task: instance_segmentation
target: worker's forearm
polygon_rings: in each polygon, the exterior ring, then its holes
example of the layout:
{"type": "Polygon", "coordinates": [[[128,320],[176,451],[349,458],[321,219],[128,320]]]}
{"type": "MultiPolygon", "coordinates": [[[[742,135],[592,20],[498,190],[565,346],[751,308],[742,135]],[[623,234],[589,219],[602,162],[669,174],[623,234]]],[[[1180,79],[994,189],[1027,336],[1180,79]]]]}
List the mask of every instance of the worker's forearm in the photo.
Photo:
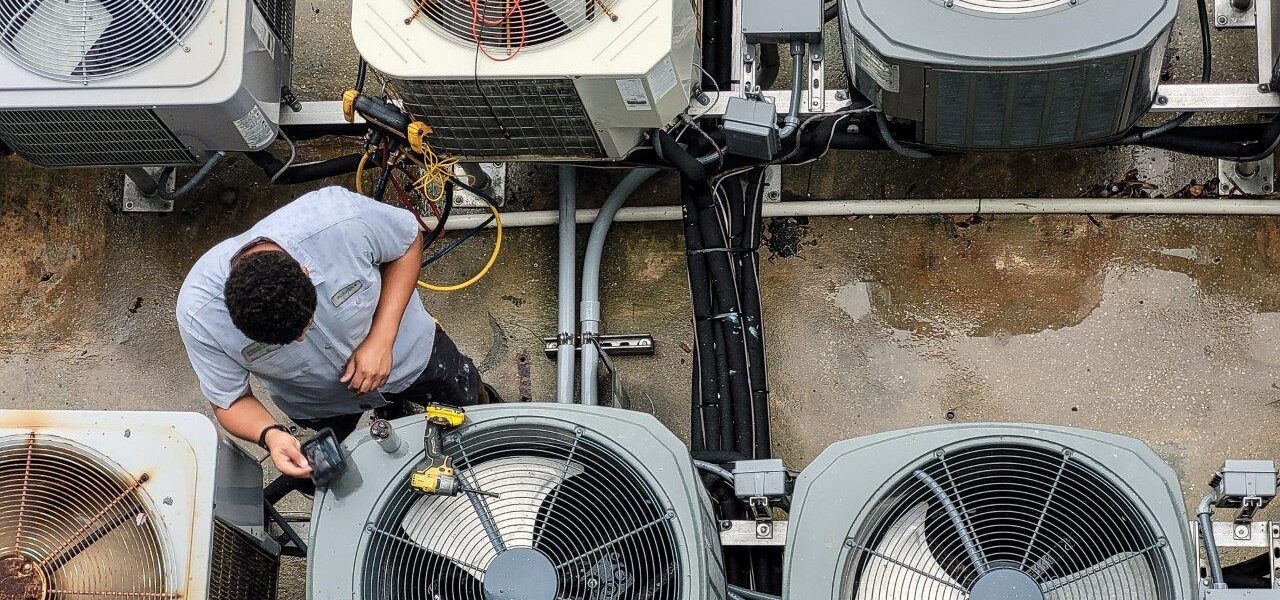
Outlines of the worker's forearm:
{"type": "Polygon", "coordinates": [[[415,288],[420,271],[423,252],[423,239],[420,233],[403,256],[396,260],[382,265],[381,297],[373,318],[370,337],[389,344],[394,343],[403,316],[415,288]]]}
{"type": "Polygon", "coordinates": [[[215,416],[224,429],[233,436],[246,441],[257,443],[262,432],[266,428],[278,422],[257,398],[250,393],[236,401],[230,408],[225,409],[214,407],[215,416]]]}

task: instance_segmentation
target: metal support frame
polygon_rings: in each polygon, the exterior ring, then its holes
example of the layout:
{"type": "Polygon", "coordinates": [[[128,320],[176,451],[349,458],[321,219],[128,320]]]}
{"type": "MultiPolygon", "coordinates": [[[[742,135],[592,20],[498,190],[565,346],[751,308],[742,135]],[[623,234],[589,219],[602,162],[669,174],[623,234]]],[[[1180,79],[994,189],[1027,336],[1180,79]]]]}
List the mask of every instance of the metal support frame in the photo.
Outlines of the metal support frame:
{"type": "Polygon", "coordinates": [[[1257,23],[1256,0],[1214,0],[1214,24],[1220,28],[1236,28],[1253,27],[1257,23]],[[1243,10],[1237,5],[1248,4],[1243,10]]]}
{"type": "MultiPolygon", "coordinates": [[[[1259,521],[1247,524],[1238,524],[1231,521],[1214,521],[1214,537],[1218,548],[1248,548],[1265,549],[1270,558],[1271,573],[1277,573],[1276,569],[1280,567],[1280,522],[1259,521]]],[[[1188,524],[1194,536],[1194,542],[1197,549],[1197,568],[1198,576],[1202,582],[1207,582],[1207,573],[1201,537],[1198,524],[1193,521],[1188,524]]],[[[1280,589],[1280,581],[1273,577],[1272,589],[1280,589]]]]}
{"type": "Polygon", "coordinates": [[[1224,196],[1237,195],[1265,195],[1273,193],[1275,189],[1275,160],[1270,158],[1262,161],[1244,163],[1226,160],[1218,160],[1219,184],[1219,194],[1224,196]]]}
{"type": "MultiPolygon", "coordinates": [[[[453,168],[456,175],[466,175],[479,182],[473,186],[488,194],[498,201],[498,206],[502,208],[505,204],[505,197],[508,167],[508,163],[460,163],[453,168]]],[[[454,203],[456,207],[475,208],[484,208],[488,207],[488,202],[476,194],[464,189],[457,188],[454,194],[454,203]]]]}

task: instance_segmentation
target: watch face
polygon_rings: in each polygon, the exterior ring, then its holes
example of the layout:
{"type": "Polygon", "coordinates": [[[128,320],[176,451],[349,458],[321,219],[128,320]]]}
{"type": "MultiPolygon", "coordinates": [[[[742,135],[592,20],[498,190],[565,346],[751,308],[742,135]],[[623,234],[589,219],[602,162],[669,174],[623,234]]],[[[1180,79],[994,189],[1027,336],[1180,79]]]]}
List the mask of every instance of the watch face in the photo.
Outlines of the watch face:
{"type": "Polygon", "coordinates": [[[311,479],[318,486],[324,486],[336,479],[345,469],[346,465],[345,457],[342,453],[333,430],[326,428],[318,433],[311,439],[303,443],[302,450],[312,469],[311,479]]]}

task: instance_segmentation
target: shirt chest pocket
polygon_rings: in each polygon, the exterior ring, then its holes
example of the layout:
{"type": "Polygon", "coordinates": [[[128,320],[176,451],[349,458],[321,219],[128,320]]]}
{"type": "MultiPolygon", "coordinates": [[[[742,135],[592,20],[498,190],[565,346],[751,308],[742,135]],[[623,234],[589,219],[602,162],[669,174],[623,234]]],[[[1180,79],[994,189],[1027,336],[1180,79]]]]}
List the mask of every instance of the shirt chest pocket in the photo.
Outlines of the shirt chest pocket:
{"type": "Polygon", "coordinates": [[[275,345],[253,342],[243,348],[242,355],[247,369],[251,372],[260,376],[282,380],[294,379],[310,371],[310,362],[307,350],[302,343],[298,343],[287,345],[275,345]]]}
{"type": "Polygon", "coordinates": [[[373,312],[376,308],[380,291],[375,282],[362,278],[339,281],[333,286],[327,287],[325,296],[317,300],[327,303],[327,307],[339,320],[349,324],[365,321],[371,321],[373,312]]]}

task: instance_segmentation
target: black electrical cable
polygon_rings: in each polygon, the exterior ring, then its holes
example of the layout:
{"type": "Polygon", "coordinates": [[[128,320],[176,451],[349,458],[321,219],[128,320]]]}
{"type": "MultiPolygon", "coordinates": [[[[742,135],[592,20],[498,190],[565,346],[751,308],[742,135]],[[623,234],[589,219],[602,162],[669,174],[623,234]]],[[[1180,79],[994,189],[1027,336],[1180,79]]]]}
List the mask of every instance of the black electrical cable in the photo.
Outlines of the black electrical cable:
{"type": "Polygon", "coordinates": [[[780,70],[780,59],[779,48],[777,44],[764,43],[760,45],[759,56],[760,67],[757,73],[757,85],[764,89],[770,89],[777,80],[780,70]]]}
{"type": "Polygon", "coordinates": [[[838,17],[840,10],[840,4],[842,0],[838,0],[827,6],[824,11],[824,22],[829,22],[838,17]]]}
{"type": "Polygon", "coordinates": [[[882,140],[888,147],[896,153],[904,157],[916,159],[922,159],[933,158],[932,154],[922,151],[908,148],[896,140],[889,128],[889,124],[887,118],[883,112],[877,112],[875,117],[878,129],[882,140]]]}
{"type": "MultiPolygon", "coordinates": [[[[275,185],[290,185],[307,183],[355,172],[362,154],[357,153],[317,162],[291,165],[275,179],[275,185]]],[[[284,167],[284,163],[266,150],[244,153],[247,157],[264,171],[268,177],[274,176],[284,167]]]]}
{"type": "Polygon", "coordinates": [[[357,75],[354,88],[357,92],[363,93],[364,86],[367,72],[367,63],[363,57],[361,57],[358,62],[358,66],[357,75]]]}
{"type": "MultiPolygon", "coordinates": [[[[1194,116],[1195,112],[1184,112],[1160,125],[1150,128],[1136,127],[1127,135],[1116,143],[1124,145],[1138,144],[1147,140],[1159,137],[1185,124],[1194,116]]],[[[1202,57],[1201,83],[1209,83],[1212,78],[1212,44],[1208,10],[1204,0],[1196,0],[1201,37],[1202,57]]],[[[1158,59],[1152,56],[1153,61],[1158,59]]]]}
{"type": "Polygon", "coordinates": [[[1280,116],[1265,124],[1256,124],[1178,128],[1156,138],[1143,141],[1140,145],[1187,154],[1243,162],[1257,162],[1273,154],[1280,145],[1280,116]]]}
{"type": "Polygon", "coordinates": [[[494,222],[494,216],[490,217],[478,225],[468,230],[461,236],[441,249],[429,258],[424,260],[422,267],[426,268],[434,264],[456,250],[487,227],[494,222]]]}
{"type": "Polygon", "coordinates": [[[745,250],[737,254],[740,293],[744,316],[749,365],[751,373],[755,458],[764,459],[772,456],[769,410],[769,391],[764,343],[765,327],[762,311],[762,300],[758,276],[760,267],[758,250],[762,240],[762,228],[763,187],[764,167],[757,172],[750,172],[745,176],[753,178],[743,189],[746,221],[743,239],[739,245],[745,250]]]}
{"type": "Polygon", "coordinates": [[[721,433],[722,421],[720,413],[721,399],[719,395],[720,386],[715,355],[715,334],[710,319],[713,315],[712,303],[707,281],[705,258],[702,252],[701,236],[693,212],[686,206],[683,211],[683,219],[688,266],[687,267],[693,311],[693,324],[695,340],[694,389],[697,395],[693,399],[694,426],[693,433],[694,449],[701,451],[720,451],[724,448],[721,433]]]}

